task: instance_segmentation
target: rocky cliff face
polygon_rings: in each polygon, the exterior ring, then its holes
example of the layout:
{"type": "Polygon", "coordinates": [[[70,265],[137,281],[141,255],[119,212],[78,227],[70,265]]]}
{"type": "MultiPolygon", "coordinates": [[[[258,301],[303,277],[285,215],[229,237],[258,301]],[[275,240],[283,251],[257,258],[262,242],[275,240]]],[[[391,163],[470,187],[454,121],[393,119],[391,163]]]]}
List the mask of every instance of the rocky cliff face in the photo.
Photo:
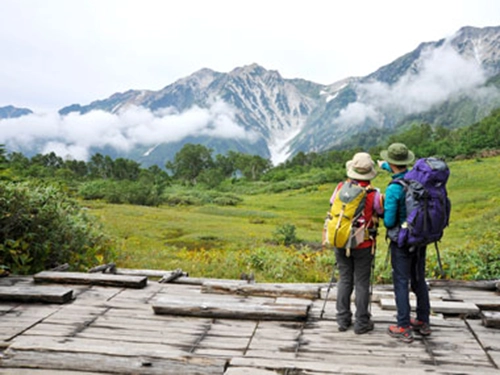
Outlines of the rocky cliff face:
{"type": "MultiPolygon", "coordinates": [[[[211,108],[215,102],[221,101],[228,105],[228,111],[232,111],[233,120],[244,129],[255,136],[251,139],[239,141],[246,144],[241,150],[253,150],[266,157],[270,157],[275,163],[283,161],[293,152],[288,143],[302,131],[308,118],[321,101],[320,93],[326,86],[305,81],[284,79],[277,71],[267,70],[256,64],[246,66],[237,68],[227,74],[215,72],[209,69],[203,69],[185,78],[179,80],[157,92],[145,91],[131,91],[121,94],[116,94],[107,99],[94,102],[86,106],[68,106],[59,112],[64,115],[74,112],[84,114],[94,110],[100,110],[116,113],[125,111],[129,108],[136,106],[147,108],[161,116],[161,113],[180,113],[194,107],[211,108]]],[[[335,89],[328,89],[329,95],[335,95],[335,89]]],[[[195,138],[201,134],[190,134],[195,138]]]]}

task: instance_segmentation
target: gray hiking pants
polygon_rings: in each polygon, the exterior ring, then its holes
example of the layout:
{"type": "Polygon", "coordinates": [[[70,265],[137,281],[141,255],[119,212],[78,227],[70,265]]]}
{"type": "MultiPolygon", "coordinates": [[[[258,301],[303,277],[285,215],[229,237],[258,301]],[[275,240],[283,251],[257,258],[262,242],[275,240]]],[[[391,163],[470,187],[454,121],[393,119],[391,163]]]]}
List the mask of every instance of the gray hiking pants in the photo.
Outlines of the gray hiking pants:
{"type": "Polygon", "coordinates": [[[346,253],[345,249],[335,249],[335,253],[337,261],[340,276],[337,285],[337,299],[336,303],[337,313],[337,322],[339,326],[348,326],[352,323],[351,300],[351,296],[354,289],[355,291],[355,305],[356,309],[355,318],[355,330],[364,327],[369,323],[371,315],[369,311],[370,293],[371,266],[373,257],[370,247],[365,249],[355,249],[351,250],[350,257],[346,257],[346,253]]]}

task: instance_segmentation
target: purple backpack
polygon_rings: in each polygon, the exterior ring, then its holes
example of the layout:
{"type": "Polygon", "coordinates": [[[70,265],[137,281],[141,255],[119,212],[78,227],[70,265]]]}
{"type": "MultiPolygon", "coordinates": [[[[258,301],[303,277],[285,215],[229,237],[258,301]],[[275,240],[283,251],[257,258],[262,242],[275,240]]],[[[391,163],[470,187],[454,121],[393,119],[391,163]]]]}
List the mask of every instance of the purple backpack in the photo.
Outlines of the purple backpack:
{"type": "Polygon", "coordinates": [[[406,221],[402,224],[395,238],[389,237],[398,242],[398,246],[405,247],[423,246],[440,240],[443,235],[444,228],[448,226],[451,209],[451,203],[447,195],[446,185],[450,172],[446,163],[441,159],[429,157],[417,160],[413,168],[401,179],[394,180],[390,183],[398,183],[402,185],[406,193],[405,199],[406,203],[407,217],[406,221]]]}

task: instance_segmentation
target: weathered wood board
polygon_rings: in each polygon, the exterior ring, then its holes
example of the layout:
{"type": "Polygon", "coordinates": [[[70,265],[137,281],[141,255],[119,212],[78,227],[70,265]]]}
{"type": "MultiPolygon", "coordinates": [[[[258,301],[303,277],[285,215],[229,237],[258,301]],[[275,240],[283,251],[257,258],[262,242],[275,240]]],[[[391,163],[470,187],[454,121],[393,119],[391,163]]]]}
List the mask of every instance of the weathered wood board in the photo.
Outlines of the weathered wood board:
{"type": "Polygon", "coordinates": [[[40,283],[76,284],[95,285],[120,287],[137,288],[144,288],[147,284],[147,277],[143,276],[130,276],[109,274],[95,273],[62,272],[55,272],[43,271],[33,276],[35,282],[40,283]]]}
{"type": "Polygon", "coordinates": [[[247,296],[283,297],[292,297],[308,299],[317,299],[320,295],[320,288],[317,286],[298,285],[288,286],[282,284],[278,285],[274,284],[236,284],[208,281],[203,283],[202,288],[202,293],[212,293],[231,294],[247,296]]]}
{"type": "Polygon", "coordinates": [[[81,353],[61,351],[57,352],[43,352],[32,350],[14,350],[10,349],[5,352],[2,361],[2,366],[8,366],[12,368],[26,367],[30,368],[62,371],[69,370],[101,373],[104,368],[108,374],[134,375],[138,374],[145,375],[198,375],[202,374],[213,375],[223,374],[226,363],[225,359],[189,356],[173,358],[150,357],[146,355],[134,356],[132,351],[127,355],[115,355],[111,356],[97,353],[81,353]]]}
{"type": "Polygon", "coordinates": [[[465,301],[476,304],[480,309],[500,311],[500,294],[496,293],[489,292],[484,290],[480,290],[461,288],[450,289],[450,296],[449,300],[461,301],[465,301]]]}
{"type": "MultiPolygon", "coordinates": [[[[451,314],[477,314],[481,311],[476,305],[472,303],[451,301],[436,301],[430,300],[431,310],[436,313],[451,314]]],[[[381,299],[380,303],[383,309],[396,310],[396,304],[394,299],[381,299]]],[[[413,312],[416,308],[416,301],[410,299],[410,305],[413,312]]]]}
{"type": "Polygon", "coordinates": [[[428,285],[431,287],[448,288],[452,289],[461,288],[474,289],[478,290],[495,291],[497,288],[497,284],[500,280],[476,280],[478,281],[470,280],[441,280],[437,279],[435,280],[427,280],[428,285]]]}
{"type": "MultiPolygon", "coordinates": [[[[308,374],[333,374],[356,375],[362,374],[367,375],[382,375],[403,373],[406,375],[422,375],[428,372],[438,375],[450,375],[449,367],[440,368],[422,363],[412,363],[402,358],[397,365],[391,365],[385,362],[384,358],[379,358],[376,365],[372,364],[366,364],[367,361],[359,356],[351,355],[352,359],[346,363],[342,361],[343,357],[336,360],[332,358],[323,361],[305,360],[295,359],[289,360],[278,358],[237,357],[230,360],[228,369],[243,367],[261,369],[265,369],[269,371],[275,371],[279,374],[288,372],[293,374],[293,372],[308,374]]],[[[473,367],[465,368],[456,366],[453,373],[464,375],[498,375],[498,369],[481,367],[479,370],[473,367]]]]}
{"type": "Polygon", "coordinates": [[[263,369],[257,369],[254,367],[229,367],[224,373],[224,375],[279,375],[279,373],[275,371],[263,369]]]}
{"type": "Polygon", "coordinates": [[[102,372],[89,372],[61,370],[50,369],[50,370],[43,369],[25,368],[10,368],[0,369],[0,375],[102,375],[102,372]]]}
{"type": "Polygon", "coordinates": [[[204,317],[239,319],[266,320],[306,320],[310,305],[277,305],[255,304],[229,300],[224,302],[215,302],[207,298],[205,301],[197,300],[196,301],[183,299],[160,299],[152,304],[154,312],[157,314],[178,315],[204,317]]]}
{"type": "Polygon", "coordinates": [[[496,328],[500,328],[500,312],[496,311],[482,311],[481,313],[481,317],[483,325],[486,327],[496,328]]]}
{"type": "Polygon", "coordinates": [[[7,286],[9,287],[0,286],[0,301],[7,301],[29,302],[36,303],[52,303],[63,304],[70,301],[73,296],[73,290],[68,288],[53,286],[7,286]]]}

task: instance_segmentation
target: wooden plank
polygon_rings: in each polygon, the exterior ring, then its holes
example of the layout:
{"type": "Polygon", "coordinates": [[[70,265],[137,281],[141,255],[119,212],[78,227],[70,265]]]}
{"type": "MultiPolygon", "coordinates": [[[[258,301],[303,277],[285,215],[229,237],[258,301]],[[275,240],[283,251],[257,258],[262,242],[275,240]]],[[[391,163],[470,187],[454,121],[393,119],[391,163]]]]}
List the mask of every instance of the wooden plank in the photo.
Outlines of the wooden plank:
{"type": "Polygon", "coordinates": [[[194,285],[198,285],[200,286],[207,282],[228,283],[232,284],[236,283],[241,284],[248,284],[248,281],[244,280],[234,279],[225,279],[207,278],[203,278],[187,277],[181,276],[173,281],[172,283],[177,284],[194,285]]]}
{"type": "Polygon", "coordinates": [[[90,327],[75,335],[78,338],[89,339],[108,340],[126,342],[156,344],[161,344],[172,348],[177,347],[190,349],[199,338],[200,334],[190,333],[170,332],[162,331],[161,334],[152,334],[151,331],[141,335],[140,330],[126,330],[106,329],[90,327]]]}
{"type": "MultiPolygon", "coordinates": [[[[472,303],[453,301],[436,301],[430,300],[431,310],[436,313],[449,314],[477,314],[481,311],[476,305],[472,303]]],[[[383,309],[392,310],[396,310],[396,304],[394,299],[381,299],[380,303],[383,309]]],[[[410,304],[412,311],[416,311],[416,301],[410,300],[410,304]]]]}
{"type": "Polygon", "coordinates": [[[494,328],[500,328],[500,312],[494,311],[483,311],[485,310],[481,311],[481,316],[482,322],[485,327],[494,328]]]}
{"type": "Polygon", "coordinates": [[[255,368],[256,367],[229,367],[224,374],[225,375],[279,375],[279,373],[275,371],[268,370],[255,368]]]}
{"type": "Polygon", "coordinates": [[[65,352],[78,353],[101,354],[103,355],[131,357],[138,356],[150,356],[160,358],[174,359],[183,357],[187,354],[185,350],[169,345],[164,345],[155,343],[129,342],[118,340],[89,339],[83,338],[73,337],[63,340],[59,337],[52,337],[30,336],[25,334],[15,338],[8,348],[17,351],[65,352]]]}
{"type": "Polygon", "coordinates": [[[297,305],[255,304],[231,300],[225,301],[214,301],[209,298],[205,300],[191,300],[162,298],[152,304],[155,314],[180,315],[202,317],[238,319],[265,320],[306,320],[310,305],[297,305]]]}
{"type": "Polygon", "coordinates": [[[51,370],[28,368],[30,369],[24,368],[0,368],[0,375],[102,375],[102,372],[89,372],[61,370],[49,369],[51,370]]]}
{"type": "Polygon", "coordinates": [[[500,337],[498,329],[494,329],[483,326],[479,320],[475,320],[467,319],[467,323],[470,328],[474,333],[475,336],[488,355],[491,361],[495,362],[496,367],[500,369],[500,337]]]}
{"type": "Polygon", "coordinates": [[[50,283],[75,284],[95,285],[136,288],[144,288],[147,284],[147,277],[143,276],[128,276],[124,275],[102,274],[70,272],[55,272],[43,271],[33,276],[35,282],[41,283],[45,282],[50,283]]]}
{"type": "MultiPolygon", "coordinates": [[[[168,278],[173,275],[178,274],[178,270],[163,270],[141,269],[136,269],[116,268],[113,273],[117,275],[138,276],[143,276],[160,279],[165,277],[168,278]]],[[[180,276],[186,277],[189,275],[185,272],[182,272],[180,276]]]]}
{"type": "Polygon", "coordinates": [[[350,356],[328,357],[327,359],[319,360],[281,359],[281,354],[277,354],[274,358],[237,357],[230,360],[228,369],[241,367],[263,369],[276,371],[280,374],[290,372],[290,373],[309,374],[313,373],[355,375],[361,374],[368,375],[382,375],[403,373],[406,375],[420,375],[428,373],[435,375],[447,375],[451,374],[472,375],[497,375],[499,370],[492,367],[458,366],[434,366],[426,364],[420,360],[412,361],[407,360],[402,356],[387,363],[384,358],[377,357],[371,362],[375,365],[368,365],[364,358],[354,354],[350,356]],[[404,365],[404,371],[401,370],[404,365]]]}
{"type": "MultiPolygon", "coordinates": [[[[489,310],[493,310],[500,311],[500,299],[497,293],[495,292],[473,289],[457,288],[450,290],[450,296],[449,300],[462,301],[476,304],[480,309],[489,310]]],[[[446,298],[443,300],[447,300],[446,298]]]]}
{"type": "Polygon", "coordinates": [[[283,284],[278,285],[274,284],[240,284],[242,283],[232,284],[227,282],[223,283],[211,281],[203,282],[202,289],[202,293],[209,293],[232,294],[247,296],[281,297],[291,297],[309,299],[316,299],[320,297],[320,287],[316,286],[305,286],[297,285],[287,286],[283,284]]]}
{"type": "Polygon", "coordinates": [[[63,304],[71,300],[73,296],[73,290],[65,287],[41,286],[14,286],[4,287],[0,286],[0,300],[5,301],[12,301],[32,303],[54,303],[63,304]]]}
{"type": "Polygon", "coordinates": [[[128,356],[120,356],[89,353],[59,352],[22,351],[9,349],[5,352],[0,365],[0,371],[4,368],[28,368],[63,371],[68,370],[101,373],[99,374],[142,375],[198,375],[202,374],[211,375],[218,375],[223,374],[226,364],[226,360],[218,358],[206,358],[186,355],[178,358],[161,358],[146,356],[136,356],[132,354],[128,356]]]}
{"type": "Polygon", "coordinates": [[[478,281],[473,280],[467,281],[469,280],[442,280],[439,279],[435,280],[427,280],[428,285],[432,287],[449,288],[469,288],[481,290],[495,291],[497,288],[496,284],[500,282],[500,280],[476,280],[478,281]]]}

